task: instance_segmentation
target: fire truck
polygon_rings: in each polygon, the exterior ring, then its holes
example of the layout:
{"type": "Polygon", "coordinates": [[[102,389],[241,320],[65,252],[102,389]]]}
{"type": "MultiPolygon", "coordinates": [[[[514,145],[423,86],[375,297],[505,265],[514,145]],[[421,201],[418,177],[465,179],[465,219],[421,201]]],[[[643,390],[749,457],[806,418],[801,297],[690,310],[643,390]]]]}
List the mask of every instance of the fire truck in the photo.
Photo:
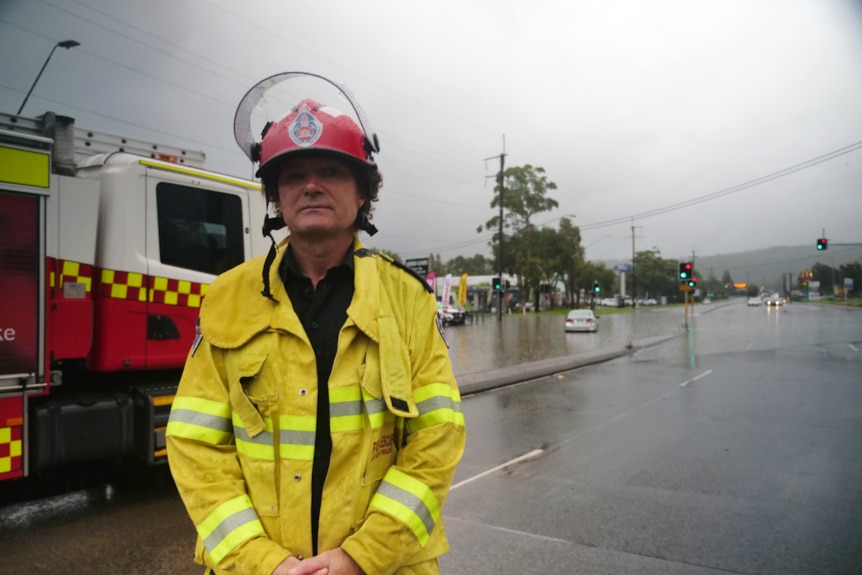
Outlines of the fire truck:
{"type": "Polygon", "coordinates": [[[184,361],[195,337],[195,327],[202,299],[215,276],[251,257],[266,252],[270,243],[258,231],[267,211],[258,183],[204,170],[205,154],[77,128],[73,118],[48,113],[36,118],[0,114],[0,481],[50,473],[69,467],[135,459],[149,466],[165,462],[165,427],[184,361]]]}

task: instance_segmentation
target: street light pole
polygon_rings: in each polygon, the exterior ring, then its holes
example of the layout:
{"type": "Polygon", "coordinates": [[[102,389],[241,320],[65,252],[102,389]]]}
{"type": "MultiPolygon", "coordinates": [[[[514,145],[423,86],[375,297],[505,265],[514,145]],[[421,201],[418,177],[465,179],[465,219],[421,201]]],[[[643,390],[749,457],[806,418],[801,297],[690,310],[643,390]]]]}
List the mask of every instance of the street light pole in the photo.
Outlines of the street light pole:
{"type": "Polygon", "coordinates": [[[53,47],[51,51],[42,66],[37,76],[26,95],[16,115],[20,116],[32,92],[39,80],[54,52],[59,47],[69,49],[80,45],[80,43],[74,40],[67,40],[56,43],[53,47]]]}

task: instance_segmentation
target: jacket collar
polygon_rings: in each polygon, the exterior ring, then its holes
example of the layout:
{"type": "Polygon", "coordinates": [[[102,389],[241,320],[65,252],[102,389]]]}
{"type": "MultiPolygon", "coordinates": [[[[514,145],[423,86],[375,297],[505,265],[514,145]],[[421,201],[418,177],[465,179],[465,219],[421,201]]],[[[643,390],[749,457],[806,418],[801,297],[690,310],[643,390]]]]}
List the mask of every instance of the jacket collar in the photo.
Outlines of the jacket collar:
{"type": "MultiPolygon", "coordinates": [[[[279,272],[290,238],[288,237],[277,246],[277,256],[268,271],[272,299],[261,294],[263,280],[261,274],[265,259],[260,257],[227,273],[223,277],[216,280],[204,300],[201,311],[201,328],[204,335],[214,346],[231,349],[241,346],[257,334],[270,329],[283,330],[307,338],[279,276],[279,272]]],[[[385,313],[380,308],[380,290],[377,260],[360,241],[358,237],[354,235],[353,254],[354,276],[354,296],[348,308],[346,326],[354,325],[375,342],[379,342],[378,314],[385,313]]]]}

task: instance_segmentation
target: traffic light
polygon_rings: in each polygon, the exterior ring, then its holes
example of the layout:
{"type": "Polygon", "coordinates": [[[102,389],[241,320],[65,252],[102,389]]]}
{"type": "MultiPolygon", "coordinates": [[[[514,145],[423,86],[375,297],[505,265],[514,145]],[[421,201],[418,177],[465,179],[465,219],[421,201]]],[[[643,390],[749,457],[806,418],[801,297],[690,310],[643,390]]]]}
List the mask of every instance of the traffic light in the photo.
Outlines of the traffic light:
{"type": "Polygon", "coordinates": [[[493,277],[492,282],[492,286],[495,291],[497,291],[501,290],[501,282],[499,277],[493,277]]]}
{"type": "Polygon", "coordinates": [[[600,294],[601,292],[601,287],[599,283],[597,281],[593,283],[593,290],[595,294],[600,294]]]}
{"type": "Polygon", "coordinates": [[[821,238],[817,240],[817,250],[823,251],[828,249],[828,240],[825,238],[821,238]]]}
{"type": "Polygon", "coordinates": [[[692,263],[688,262],[680,262],[679,265],[679,280],[685,281],[691,279],[693,271],[692,268],[692,263]]]}
{"type": "Polygon", "coordinates": [[[692,277],[691,279],[687,280],[687,285],[692,288],[696,287],[697,279],[696,277],[692,277]]]}

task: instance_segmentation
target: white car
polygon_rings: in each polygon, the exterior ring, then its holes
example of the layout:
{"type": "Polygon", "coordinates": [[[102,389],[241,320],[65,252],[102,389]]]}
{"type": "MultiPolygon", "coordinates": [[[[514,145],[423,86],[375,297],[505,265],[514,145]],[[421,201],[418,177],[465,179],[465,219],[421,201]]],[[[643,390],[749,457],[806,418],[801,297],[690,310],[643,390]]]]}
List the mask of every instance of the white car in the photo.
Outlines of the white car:
{"type": "Polygon", "coordinates": [[[582,310],[572,310],[568,312],[565,321],[565,332],[596,332],[598,329],[598,318],[592,310],[586,309],[582,310]]]}
{"type": "Polygon", "coordinates": [[[760,298],[756,297],[750,297],[747,301],[747,305],[750,306],[758,306],[762,305],[762,301],[760,298]]]}

